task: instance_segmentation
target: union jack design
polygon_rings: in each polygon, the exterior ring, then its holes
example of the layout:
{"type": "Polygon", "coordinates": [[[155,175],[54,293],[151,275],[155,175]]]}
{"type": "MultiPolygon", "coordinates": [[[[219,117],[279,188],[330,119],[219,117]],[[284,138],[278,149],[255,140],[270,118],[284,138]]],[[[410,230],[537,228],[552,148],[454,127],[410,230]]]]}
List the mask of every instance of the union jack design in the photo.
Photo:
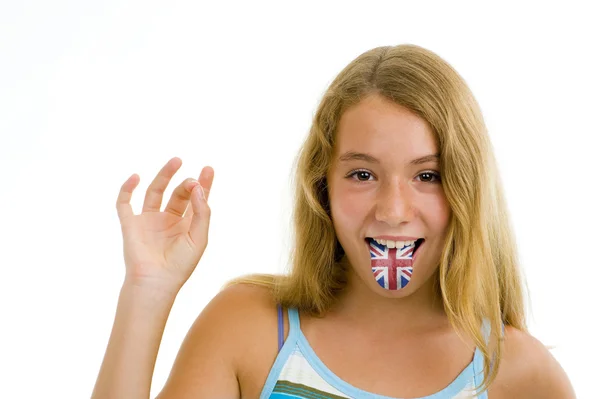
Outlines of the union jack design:
{"type": "Polygon", "coordinates": [[[402,248],[389,248],[370,239],[370,251],[372,271],[377,282],[382,288],[393,290],[397,290],[405,287],[410,281],[413,269],[412,265],[415,246],[405,246],[402,248]]]}

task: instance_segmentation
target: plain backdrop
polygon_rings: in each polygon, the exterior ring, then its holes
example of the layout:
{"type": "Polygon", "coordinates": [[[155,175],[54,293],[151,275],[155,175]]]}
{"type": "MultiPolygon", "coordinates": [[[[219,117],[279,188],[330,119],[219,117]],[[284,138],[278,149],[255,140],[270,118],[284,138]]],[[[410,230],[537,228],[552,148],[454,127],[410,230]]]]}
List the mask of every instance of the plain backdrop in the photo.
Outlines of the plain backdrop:
{"type": "Polygon", "coordinates": [[[181,342],[196,316],[229,278],[252,272],[285,272],[289,253],[292,166],[322,94],[340,70],[361,53],[379,45],[416,44],[438,53],[464,77],[481,105],[500,168],[521,258],[530,291],[529,322],[531,333],[547,345],[568,374],[580,398],[597,398],[599,293],[598,229],[600,221],[598,184],[600,28],[593,8],[572,2],[552,5],[546,3],[382,2],[320,2],[82,1],[1,1],[0,6],[0,258],[0,396],[15,398],[85,398],[91,394],[111,330],[124,271],[120,228],[114,204],[121,185],[133,172],[142,176],[131,203],[139,213],[145,190],[159,169],[173,156],[184,161],[167,193],[187,177],[197,177],[204,164],[215,168],[209,245],[196,271],[180,293],[168,321],[156,365],[152,391],[155,396],[165,382],[181,342]]]}

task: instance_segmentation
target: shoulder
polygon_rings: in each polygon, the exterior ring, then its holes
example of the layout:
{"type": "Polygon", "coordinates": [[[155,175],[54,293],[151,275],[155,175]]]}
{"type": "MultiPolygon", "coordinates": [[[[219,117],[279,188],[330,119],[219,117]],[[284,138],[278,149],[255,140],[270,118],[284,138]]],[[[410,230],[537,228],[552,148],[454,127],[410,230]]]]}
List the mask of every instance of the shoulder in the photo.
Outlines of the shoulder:
{"type": "MultiPolygon", "coordinates": [[[[206,310],[223,319],[219,327],[215,326],[215,333],[228,342],[228,349],[239,385],[243,397],[258,397],[266,380],[270,370],[278,354],[278,323],[277,306],[271,289],[253,284],[239,283],[226,288],[218,294],[210,305],[212,308],[206,310]]],[[[284,325],[284,335],[287,336],[288,326],[284,325]]]]}
{"type": "Polygon", "coordinates": [[[227,340],[227,347],[236,352],[232,354],[235,359],[242,357],[249,347],[256,347],[257,343],[263,341],[268,337],[272,335],[274,339],[272,343],[276,345],[277,331],[277,313],[276,304],[270,289],[252,284],[240,283],[228,287],[219,292],[198,316],[196,323],[202,323],[212,330],[215,335],[227,340]]]}
{"type": "Polygon", "coordinates": [[[562,399],[575,398],[575,394],[567,375],[558,362],[541,342],[527,332],[515,328],[511,326],[506,326],[505,331],[503,352],[497,378],[490,388],[491,397],[562,399]]]}
{"type": "Polygon", "coordinates": [[[276,305],[270,290],[264,287],[241,283],[227,287],[219,292],[202,310],[187,333],[161,397],[238,397],[240,392],[245,397],[248,390],[255,392],[260,384],[260,380],[266,377],[270,366],[277,354],[277,314],[276,305]],[[257,371],[249,375],[248,369],[257,371]],[[249,369],[249,361],[253,367],[249,369]]]}
{"type": "Polygon", "coordinates": [[[271,290],[262,286],[246,283],[239,283],[230,286],[222,290],[212,299],[199,316],[205,315],[220,319],[223,323],[230,324],[238,324],[256,321],[256,317],[266,316],[265,312],[272,316],[276,310],[276,305],[271,290]]]}

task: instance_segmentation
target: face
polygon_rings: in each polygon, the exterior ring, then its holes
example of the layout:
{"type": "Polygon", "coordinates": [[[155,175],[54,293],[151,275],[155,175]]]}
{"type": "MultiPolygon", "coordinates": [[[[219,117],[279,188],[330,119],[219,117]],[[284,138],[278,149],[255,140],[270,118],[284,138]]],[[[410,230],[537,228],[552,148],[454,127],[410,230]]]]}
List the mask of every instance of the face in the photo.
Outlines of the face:
{"type": "MultiPolygon", "coordinates": [[[[364,284],[374,291],[384,296],[399,297],[410,295],[426,283],[437,269],[450,216],[450,209],[441,184],[439,162],[435,157],[416,161],[425,156],[439,154],[433,133],[425,121],[407,109],[382,97],[373,95],[347,110],[342,116],[337,134],[332,165],[327,175],[331,213],[336,234],[351,266],[349,278],[364,284]],[[384,286],[372,253],[374,247],[370,246],[368,237],[405,236],[426,239],[417,248],[416,255],[411,262],[411,273],[401,286],[399,279],[394,289],[384,286]]],[[[393,250],[390,242],[378,249],[395,254],[401,252],[402,248],[393,250]]]]}

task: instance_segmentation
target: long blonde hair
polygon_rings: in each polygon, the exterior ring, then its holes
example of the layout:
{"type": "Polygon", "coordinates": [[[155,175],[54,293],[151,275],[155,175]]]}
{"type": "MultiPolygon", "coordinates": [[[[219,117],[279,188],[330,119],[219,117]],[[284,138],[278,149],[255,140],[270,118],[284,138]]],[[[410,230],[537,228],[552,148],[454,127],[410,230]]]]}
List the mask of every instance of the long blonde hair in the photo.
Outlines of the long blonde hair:
{"type": "Polygon", "coordinates": [[[472,93],[463,79],[447,62],[433,52],[416,45],[405,45],[377,47],[360,55],[341,71],[326,91],[318,107],[309,133],[298,155],[296,169],[293,244],[290,261],[292,271],[287,275],[252,275],[236,279],[227,285],[243,282],[270,287],[277,301],[285,307],[294,307],[314,315],[323,315],[333,304],[339,291],[345,287],[346,267],[342,260],[344,251],[336,237],[329,209],[326,175],[331,165],[335,135],[342,114],[349,107],[356,104],[368,95],[377,94],[407,108],[428,122],[434,133],[440,152],[441,178],[446,197],[451,208],[451,217],[436,281],[450,322],[457,331],[462,331],[473,340],[483,354],[485,380],[478,388],[486,389],[496,376],[502,347],[502,324],[526,331],[523,288],[519,270],[516,245],[496,163],[481,111],[472,93]],[[481,327],[486,322],[489,327],[489,339],[487,343],[481,327]]]}

